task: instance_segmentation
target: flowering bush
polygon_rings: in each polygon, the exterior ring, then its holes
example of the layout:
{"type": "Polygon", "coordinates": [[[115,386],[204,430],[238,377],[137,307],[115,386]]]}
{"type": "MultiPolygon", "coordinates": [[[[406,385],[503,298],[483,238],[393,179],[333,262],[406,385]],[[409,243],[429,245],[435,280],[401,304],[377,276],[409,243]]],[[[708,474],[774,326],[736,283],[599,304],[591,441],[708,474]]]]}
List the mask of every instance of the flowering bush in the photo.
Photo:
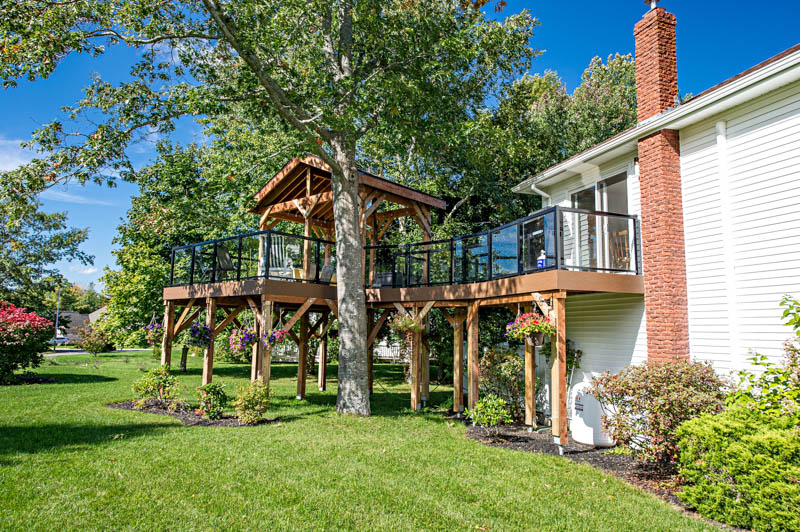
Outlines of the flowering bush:
{"type": "Polygon", "coordinates": [[[6,382],[10,380],[15,370],[27,367],[37,367],[41,364],[42,358],[41,352],[48,348],[48,341],[53,335],[52,322],[24,309],[0,300],[0,382],[6,382]]]}
{"type": "Polygon", "coordinates": [[[268,407],[270,395],[270,389],[268,384],[262,381],[258,380],[250,383],[251,384],[236,389],[237,397],[233,402],[239,422],[243,424],[250,425],[257,424],[268,407]]]}
{"type": "Polygon", "coordinates": [[[264,335],[263,340],[267,346],[271,347],[277,344],[281,344],[289,339],[289,335],[288,331],[281,329],[275,329],[264,335]]]}
{"type": "Polygon", "coordinates": [[[604,430],[619,442],[629,446],[635,455],[649,461],[672,461],[678,456],[678,437],[676,433],[680,424],[701,414],[721,411],[727,386],[708,363],[678,359],[665,362],[647,362],[641,365],[628,366],[615,375],[607,371],[594,379],[590,391],[600,402],[604,412],[602,420],[604,430]]]}
{"type": "Polygon", "coordinates": [[[211,344],[212,336],[212,331],[210,327],[202,322],[199,321],[192,323],[189,329],[189,334],[187,342],[188,345],[194,347],[206,348],[211,344]]]}
{"type": "Polygon", "coordinates": [[[158,323],[153,323],[145,326],[145,338],[148,344],[152,346],[160,345],[162,340],[163,334],[163,328],[162,324],[158,323]]]}
{"type": "Polygon", "coordinates": [[[106,333],[100,329],[94,328],[87,326],[79,330],[78,334],[79,338],[78,347],[93,355],[106,351],[110,343],[110,341],[106,333]]]}
{"type": "Polygon", "coordinates": [[[229,338],[229,344],[230,350],[234,355],[238,355],[242,354],[257,341],[257,336],[254,330],[250,329],[243,328],[239,329],[233,329],[229,338]]]}
{"type": "Polygon", "coordinates": [[[216,382],[212,382],[196,388],[200,404],[200,408],[201,414],[212,420],[220,419],[224,413],[224,408],[228,401],[228,397],[224,390],[224,385],[216,382]]]}
{"type": "Polygon", "coordinates": [[[523,340],[535,334],[542,334],[546,336],[553,336],[556,332],[556,328],[548,318],[539,315],[531,312],[522,314],[506,325],[506,337],[518,340],[523,340]]]}

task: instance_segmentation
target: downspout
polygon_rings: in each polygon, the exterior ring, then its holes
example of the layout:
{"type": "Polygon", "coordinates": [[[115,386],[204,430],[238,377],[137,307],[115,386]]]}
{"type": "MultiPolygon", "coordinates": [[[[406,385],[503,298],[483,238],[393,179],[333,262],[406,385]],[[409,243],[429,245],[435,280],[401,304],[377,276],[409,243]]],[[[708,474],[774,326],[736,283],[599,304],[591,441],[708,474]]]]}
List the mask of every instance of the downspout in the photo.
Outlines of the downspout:
{"type": "Polygon", "coordinates": [[[531,183],[530,187],[532,191],[532,192],[545,198],[550,202],[551,198],[551,196],[543,191],[537,187],[535,183],[531,183]]]}

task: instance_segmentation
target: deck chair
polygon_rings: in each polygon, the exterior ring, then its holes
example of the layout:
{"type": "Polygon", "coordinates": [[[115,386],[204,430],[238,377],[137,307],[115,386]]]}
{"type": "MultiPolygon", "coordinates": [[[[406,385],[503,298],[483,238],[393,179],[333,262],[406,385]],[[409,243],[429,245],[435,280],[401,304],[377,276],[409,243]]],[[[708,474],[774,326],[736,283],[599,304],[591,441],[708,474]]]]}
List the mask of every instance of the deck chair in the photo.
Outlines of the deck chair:
{"type": "Polygon", "coordinates": [[[294,270],[291,259],[287,253],[284,236],[280,235],[272,235],[271,240],[269,278],[292,278],[294,270]]]}
{"type": "Polygon", "coordinates": [[[215,280],[225,280],[228,273],[235,272],[236,270],[229,252],[225,246],[219,245],[216,248],[215,259],[213,262],[209,261],[209,263],[201,263],[200,268],[203,277],[210,280],[215,262],[216,268],[215,280]]]}
{"type": "Polygon", "coordinates": [[[609,238],[610,252],[612,263],[612,268],[622,270],[626,270],[630,269],[630,248],[628,234],[628,230],[622,230],[610,234],[609,238]]]}

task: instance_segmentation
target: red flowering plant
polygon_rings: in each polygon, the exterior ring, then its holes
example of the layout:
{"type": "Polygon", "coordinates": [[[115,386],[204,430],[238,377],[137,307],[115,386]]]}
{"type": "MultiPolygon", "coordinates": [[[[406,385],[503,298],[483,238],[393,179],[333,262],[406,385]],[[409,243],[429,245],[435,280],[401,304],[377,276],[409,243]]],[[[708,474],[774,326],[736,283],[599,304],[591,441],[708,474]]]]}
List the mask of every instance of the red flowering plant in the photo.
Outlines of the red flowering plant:
{"type": "Polygon", "coordinates": [[[551,336],[556,334],[556,326],[547,318],[532,312],[522,314],[506,325],[506,337],[518,340],[525,340],[534,338],[534,336],[539,336],[537,344],[541,344],[541,338],[544,336],[551,336]]]}
{"type": "Polygon", "coordinates": [[[16,307],[8,302],[0,301],[0,382],[9,382],[12,378],[15,370],[27,367],[38,367],[43,359],[41,353],[48,348],[48,342],[53,335],[52,322],[31,312],[26,312],[25,308],[16,307]]]}

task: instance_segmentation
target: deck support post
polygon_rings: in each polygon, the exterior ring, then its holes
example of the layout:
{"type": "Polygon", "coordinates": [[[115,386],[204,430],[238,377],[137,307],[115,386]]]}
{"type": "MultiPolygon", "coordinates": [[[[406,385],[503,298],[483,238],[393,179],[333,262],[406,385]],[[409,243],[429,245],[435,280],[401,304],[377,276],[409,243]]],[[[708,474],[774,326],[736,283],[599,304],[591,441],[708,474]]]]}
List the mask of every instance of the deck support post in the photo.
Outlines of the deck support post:
{"type": "Polygon", "coordinates": [[[308,313],[304,313],[300,320],[300,332],[298,350],[297,399],[301,400],[305,398],[307,367],[307,357],[309,329],[309,320],[308,313]]]}
{"type": "Polygon", "coordinates": [[[421,400],[423,406],[427,406],[430,399],[430,347],[428,341],[428,336],[430,328],[429,318],[426,315],[425,320],[425,328],[422,333],[421,344],[421,400]]]}
{"type": "Polygon", "coordinates": [[[166,301],[163,325],[163,333],[161,351],[161,365],[170,367],[171,363],[172,346],[174,333],[175,319],[175,306],[174,301],[166,301]]]}
{"type": "Polygon", "coordinates": [[[319,354],[318,373],[318,387],[319,391],[326,391],[326,371],[328,342],[328,336],[327,329],[329,318],[329,313],[324,311],[321,324],[318,350],[319,354]]]}
{"type": "Polygon", "coordinates": [[[470,410],[474,408],[478,399],[479,385],[479,306],[476,301],[469,306],[467,321],[467,336],[468,362],[467,366],[468,374],[468,399],[467,406],[470,410]]]}
{"type": "Polygon", "coordinates": [[[411,376],[411,410],[418,411],[421,406],[421,400],[420,396],[421,390],[421,367],[422,331],[414,331],[413,336],[411,366],[410,370],[411,376]]]}
{"type": "Polygon", "coordinates": [[[453,325],[454,333],[453,348],[453,380],[453,410],[460,417],[464,410],[464,393],[463,389],[464,361],[464,322],[466,318],[466,314],[462,309],[457,309],[453,325]]]}
{"type": "MultiPolygon", "coordinates": [[[[369,391],[370,395],[373,393],[373,381],[374,377],[373,373],[374,355],[374,339],[372,343],[368,341],[367,348],[367,358],[368,380],[369,391]]],[[[366,319],[367,323],[367,334],[371,333],[375,323],[375,310],[371,308],[367,310],[367,315],[366,319]]]]}
{"type": "Polygon", "coordinates": [[[567,403],[566,362],[566,333],[565,302],[566,296],[563,292],[553,295],[553,313],[555,317],[557,333],[552,339],[552,354],[553,362],[551,378],[552,386],[551,406],[552,414],[552,433],[554,440],[559,446],[559,453],[563,455],[563,448],[567,443],[567,403]]]}
{"type": "Polygon", "coordinates": [[[216,321],[216,314],[217,306],[216,299],[211,297],[206,299],[206,325],[211,331],[211,340],[209,345],[205,348],[203,361],[202,386],[212,382],[213,374],[214,344],[215,337],[214,332],[216,321]]]}
{"type": "MultiPolygon", "coordinates": [[[[536,374],[535,347],[530,341],[525,341],[524,345],[525,355],[525,372],[524,376],[525,386],[525,424],[532,428],[536,428],[536,374]]],[[[530,312],[530,307],[526,305],[524,312],[530,312]]]]}

